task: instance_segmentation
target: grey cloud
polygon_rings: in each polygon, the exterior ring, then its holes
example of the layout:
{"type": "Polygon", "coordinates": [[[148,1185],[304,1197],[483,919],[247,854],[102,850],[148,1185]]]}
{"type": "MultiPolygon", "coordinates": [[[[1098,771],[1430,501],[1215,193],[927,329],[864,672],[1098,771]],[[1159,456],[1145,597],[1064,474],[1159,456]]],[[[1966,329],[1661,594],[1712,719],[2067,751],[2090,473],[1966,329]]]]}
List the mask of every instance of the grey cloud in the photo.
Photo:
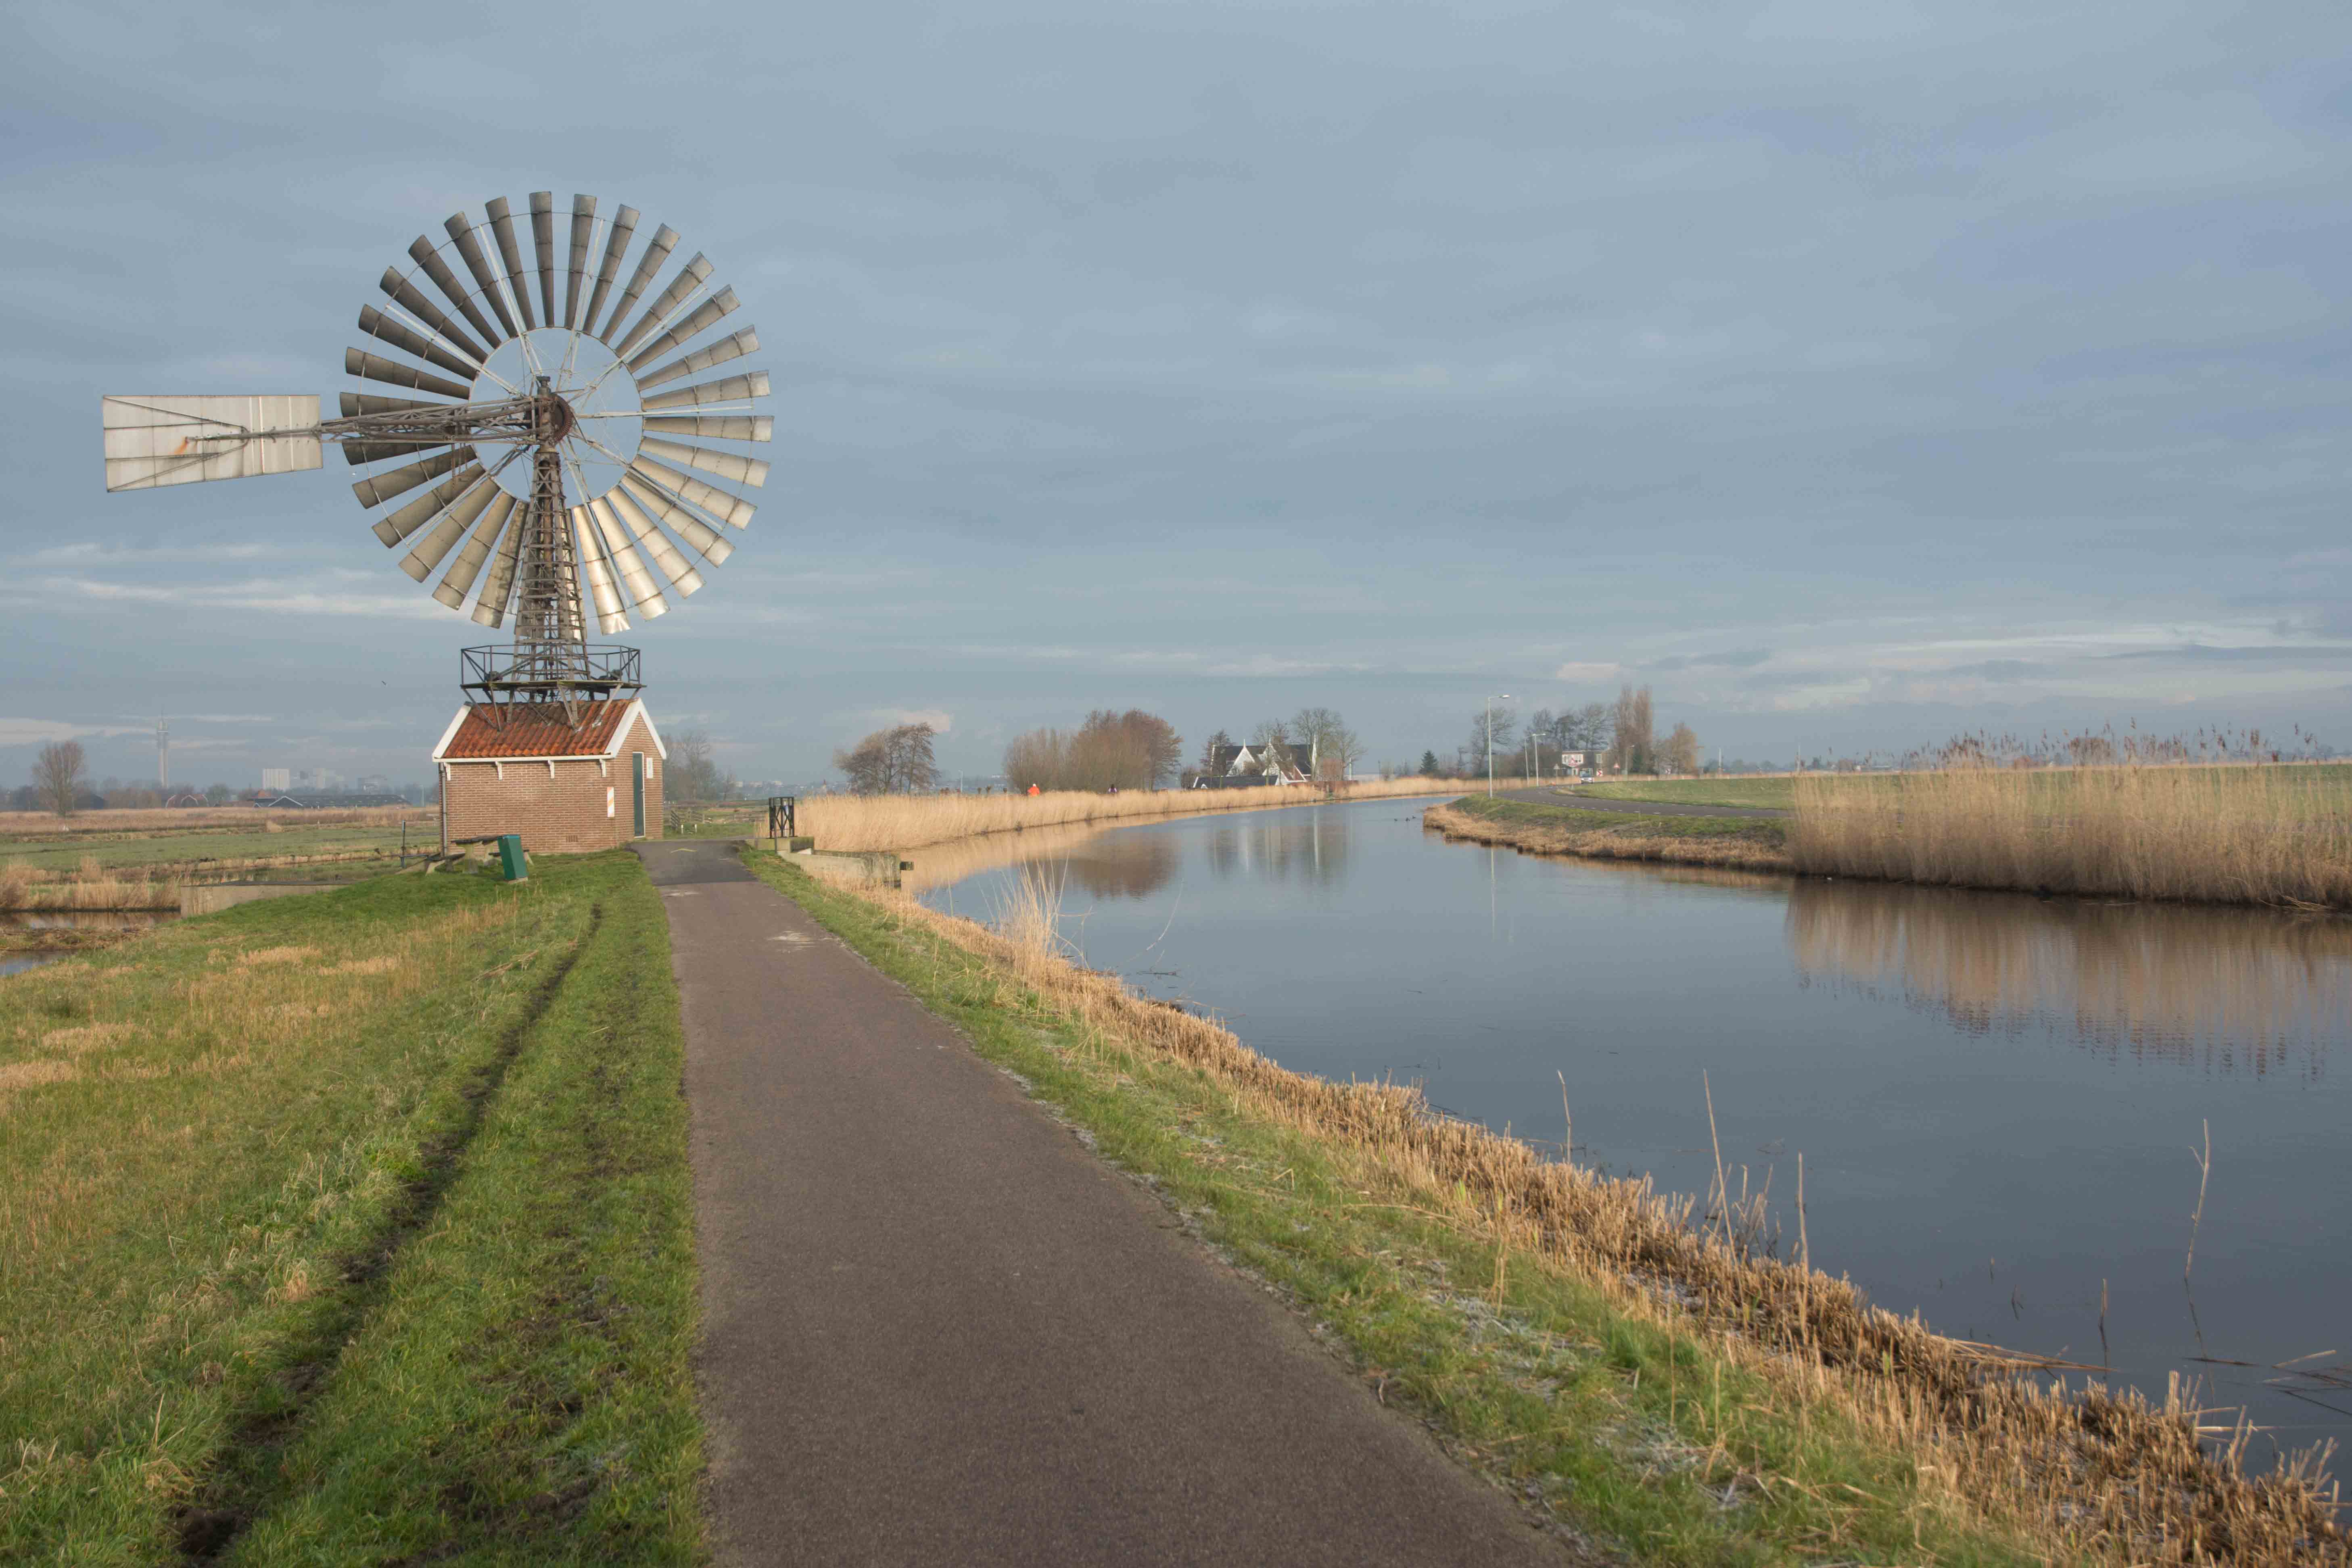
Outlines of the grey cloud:
{"type": "Polygon", "coordinates": [[[2169,647],[2122,652],[2099,656],[2102,660],[2151,663],[2280,665],[2303,667],[2352,663],[2352,645],[2290,645],[2276,647],[2218,647],[2196,644],[2186,644],[2169,647]]]}
{"type": "MultiPolygon", "coordinates": [[[[102,8],[32,5],[0,69],[11,153],[0,175],[4,413],[20,457],[0,558],[84,580],[62,594],[9,585],[11,630],[53,657],[16,674],[19,712],[274,711],[254,747],[340,744],[322,720],[364,704],[394,719],[380,750],[282,759],[404,773],[447,717],[456,650],[481,635],[406,583],[327,476],[97,499],[90,412],[101,390],[332,390],[353,311],[411,236],[493,193],[587,189],[676,226],[735,283],[775,366],[778,479],[732,561],[681,611],[640,630],[658,711],[699,711],[751,746],[738,771],[811,777],[843,740],[828,715],[939,705],[959,716],[946,766],[988,766],[980,737],[1111,706],[1157,706],[1188,732],[1328,700],[1381,751],[1414,756],[1495,687],[1564,700],[1544,672],[1603,665],[1722,680],[1722,705],[1690,717],[1735,751],[1787,738],[1766,700],[1840,678],[1766,668],[1770,657],[1867,671],[1890,634],[2028,648],[2047,626],[2181,626],[2217,647],[2291,609],[2337,637],[2352,627],[2292,563],[2341,547],[2339,431],[2352,330],[2342,190],[2352,175],[2352,13],[2315,2],[2151,15],[2123,46],[2097,7],[1916,6],[1805,9],[1804,37],[1762,37],[1748,12],[1460,8],[1267,5],[1132,12],[1024,0],[959,13],[744,11],[724,49],[635,35],[614,14],[424,3],[409,16],[439,53],[383,43],[367,14],[324,8],[274,34],[203,0],[130,30],[102,8]],[[642,91],[594,101],[526,92],[518,64],[433,76],[431,58],[531,62],[531,82],[597,79],[619,47],[642,91]]],[[[1972,725],[2042,675],[2077,690],[2032,720],[2080,727],[2154,689],[2339,721],[2285,677],[2334,653],[2184,652],[2066,660],[2035,651],[1937,674],[1999,688],[1978,710],[1854,703],[1805,733],[1889,746],[1972,725]]],[[[0,780],[30,759],[0,736],[0,780]]]]}

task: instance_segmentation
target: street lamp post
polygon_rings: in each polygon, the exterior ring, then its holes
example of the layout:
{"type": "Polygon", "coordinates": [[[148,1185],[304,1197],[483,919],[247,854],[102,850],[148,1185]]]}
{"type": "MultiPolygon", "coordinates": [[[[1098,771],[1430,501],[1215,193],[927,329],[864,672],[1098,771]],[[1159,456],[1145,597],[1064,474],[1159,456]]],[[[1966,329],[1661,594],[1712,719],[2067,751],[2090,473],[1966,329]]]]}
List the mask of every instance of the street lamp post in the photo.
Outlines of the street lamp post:
{"type": "Polygon", "coordinates": [[[1493,733],[1492,721],[1494,701],[1510,700],[1510,694],[1491,694],[1486,700],[1486,746],[1488,779],[1488,795],[1492,797],[1494,785],[1493,733]]]}

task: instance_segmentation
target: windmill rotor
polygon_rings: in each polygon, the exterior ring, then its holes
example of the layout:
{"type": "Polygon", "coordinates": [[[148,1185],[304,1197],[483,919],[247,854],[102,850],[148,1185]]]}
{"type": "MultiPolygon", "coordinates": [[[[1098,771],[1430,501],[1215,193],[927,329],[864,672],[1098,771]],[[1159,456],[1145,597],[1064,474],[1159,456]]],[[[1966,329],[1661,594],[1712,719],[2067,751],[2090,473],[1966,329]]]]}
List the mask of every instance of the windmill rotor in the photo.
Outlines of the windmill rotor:
{"type": "Polygon", "coordinates": [[[736,447],[772,441],[768,374],[737,364],[760,350],[756,329],[732,321],[741,303],[699,251],[661,279],[681,236],[660,225],[638,247],[639,211],[621,205],[606,218],[584,193],[559,214],[552,192],[534,192],[520,216],[504,196],[446,219],[441,238],[419,235],[357,314],[367,346],[347,349],[343,369],[361,387],[339,395],[337,418],[320,418],[320,398],[306,395],[109,396],[103,400],[107,489],[110,491],[318,468],[329,443],[357,470],[352,489],[381,541],[436,601],[494,630],[512,622],[510,645],[464,649],[462,686],[483,703],[579,701],[639,688],[637,651],[588,640],[660,616],[702,585],[700,567],[724,562],[756,508],[739,491],[764,487],[771,465],[736,447]]]}

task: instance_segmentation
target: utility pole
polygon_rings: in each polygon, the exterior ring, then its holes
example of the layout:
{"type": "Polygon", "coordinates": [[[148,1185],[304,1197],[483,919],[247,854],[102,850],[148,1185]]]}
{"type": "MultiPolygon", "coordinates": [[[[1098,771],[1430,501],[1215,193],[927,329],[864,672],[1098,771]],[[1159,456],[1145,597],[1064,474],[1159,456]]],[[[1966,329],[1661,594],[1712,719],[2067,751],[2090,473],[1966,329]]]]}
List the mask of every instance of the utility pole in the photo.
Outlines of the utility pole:
{"type": "Polygon", "coordinates": [[[1492,723],[1494,701],[1510,699],[1510,694],[1492,694],[1487,698],[1486,707],[1486,745],[1488,795],[1492,797],[1494,786],[1493,734],[1492,723]]]}

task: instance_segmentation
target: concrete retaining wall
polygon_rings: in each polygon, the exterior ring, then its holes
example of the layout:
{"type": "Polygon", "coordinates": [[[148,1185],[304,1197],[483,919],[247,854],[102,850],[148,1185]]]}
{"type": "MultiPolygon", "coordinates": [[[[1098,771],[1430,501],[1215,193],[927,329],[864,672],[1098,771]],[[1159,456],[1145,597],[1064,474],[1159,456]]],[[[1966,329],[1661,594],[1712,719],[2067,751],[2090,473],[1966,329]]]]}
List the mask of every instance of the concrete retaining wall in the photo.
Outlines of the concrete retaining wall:
{"type": "Polygon", "coordinates": [[[224,883],[183,888],[179,910],[183,917],[212,913],[246,902],[327,890],[348,883],[224,883]]]}

